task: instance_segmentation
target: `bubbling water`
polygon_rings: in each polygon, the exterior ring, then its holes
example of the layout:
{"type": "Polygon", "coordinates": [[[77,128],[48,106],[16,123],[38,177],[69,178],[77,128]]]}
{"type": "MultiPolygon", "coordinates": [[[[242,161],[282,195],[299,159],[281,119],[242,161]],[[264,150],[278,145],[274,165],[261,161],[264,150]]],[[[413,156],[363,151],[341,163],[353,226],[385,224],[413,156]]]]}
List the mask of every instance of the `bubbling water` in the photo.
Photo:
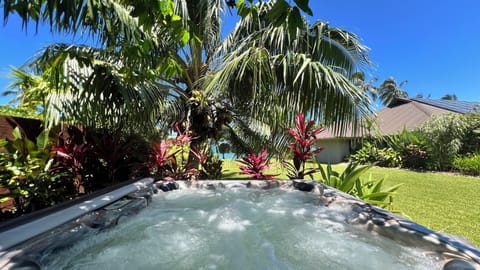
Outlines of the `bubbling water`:
{"type": "Polygon", "coordinates": [[[317,196],[297,191],[275,190],[264,191],[244,188],[236,188],[215,191],[205,190],[194,191],[188,190],[180,190],[156,195],[151,205],[139,214],[127,219],[114,228],[104,232],[91,235],[73,246],[44,258],[42,269],[243,269],[425,269],[440,269],[439,264],[421,250],[403,246],[391,240],[345,222],[350,213],[348,209],[337,209],[321,205],[317,196]]]}

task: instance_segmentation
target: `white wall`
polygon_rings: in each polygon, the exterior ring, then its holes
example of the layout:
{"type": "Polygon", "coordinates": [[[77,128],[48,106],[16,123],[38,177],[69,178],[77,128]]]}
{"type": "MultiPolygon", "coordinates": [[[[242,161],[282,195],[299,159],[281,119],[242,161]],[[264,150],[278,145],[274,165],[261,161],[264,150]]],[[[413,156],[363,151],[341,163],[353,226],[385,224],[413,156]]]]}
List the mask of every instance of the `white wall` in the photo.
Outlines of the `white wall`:
{"type": "Polygon", "coordinates": [[[343,162],[345,157],[350,153],[349,140],[347,139],[339,139],[333,138],[335,139],[322,139],[317,141],[317,147],[319,146],[324,148],[317,156],[317,160],[322,163],[333,164],[343,162]]]}

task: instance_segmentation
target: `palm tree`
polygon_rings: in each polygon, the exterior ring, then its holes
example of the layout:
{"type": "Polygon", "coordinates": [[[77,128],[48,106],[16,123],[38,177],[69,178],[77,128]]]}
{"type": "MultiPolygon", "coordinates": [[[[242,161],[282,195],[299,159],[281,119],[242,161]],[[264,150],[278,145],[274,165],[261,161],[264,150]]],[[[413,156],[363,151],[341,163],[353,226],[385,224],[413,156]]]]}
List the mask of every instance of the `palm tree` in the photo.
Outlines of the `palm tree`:
{"type": "Polygon", "coordinates": [[[445,100],[449,100],[454,101],[458,100],[456,95],[454,94],[447,94],[440,99],[445,100]]]}
{"type": "Polygon", "coordinates": [[[41,20],[48,21],[53,31],[75,34],[79,33],[90,37],[89,42],[96,45],[54,44],[44,49],[43,53],[27,64],[24,71],[13,70],[15,80],[12,85],[17,86],[23,102],[36,103],[32,97],[42,97],[44,113],[47,126],[51,126],[60,120],[73,122],[95,127],[107,128],[116,126],[131,127],[152,127],[158,113],[169,106],[167,89],[162,89],[155,81],[154,69],[159,62],[167,62],[171,60],[166,54],[165,48],[185,38],[188,34],[181,26],[173,15],[173,8],[168,0],[153,1],[138,3],[136,12],[143,14],[142,18],[134,16],[127,0],[124,5],[112,0],[64,1],[46,0],[35,4],[24,1],[4,1],[4,22],[10,13],[17,13],[22,18],[25,29],[31,20],[38,24],[41,20]],[[158,19],[167,27],[159,30],[152,28],[158,19]],[[160,39],[157,35],[168,34],[175,31],[174,40],[167,38],[160,39]],[[32,81],[42,81],[41,88],[32,86],[32,81]]]}
{"type": "Polygon", "coordinates": [[[355,85],[361,89],[370,96],[373,101],[377,100],[378,96],[378,87],[374,86],[373,83],[379,80],[377,79],[379,78],[375,77],[371,78],[370,80],[366,81],[366,77],[364,72],[362,71],[358,71],[354,73],[353,73],[350,79],[355,85]]]}
{"type": "Polygon", "coordinates": [[[393,77],[390,77],[382,82],[382,83],[379,87],[379,95],[382,102],[385,106],[388,106],[394,99],[399,98],[408,98],[408,93],[404,90],[402,88],[404,85],[408,83],[408,81],[403,81],[399,84],[397,84],[397,83],[393,77]]]}
{"type": "Polygon", "coordinates": [[[338,131],[352,123],[357,124],[360,117],[369,113],[369,101],[366,94],[347,78],[359,69],[368,65],[367,48],[362,45],[354,34],[332,27],[320,21],[310,25],[304,18],[300,17],[303,27],[292,34],[289,23],[292,21],[290,17],[280,25],[268,24],[266,17],[273,4],[268,1],[256,6],[257,11],[241,20],[221,44],[220,49],[223,58],[206,88],[207,92],[214,90],[224,93],[224,98],[234,105],[234,119],[255,125],[258,131],[267,126],[270,135],[276,136],[275,139],[270,138],[270,143],[278,141],[278,134],[283,132],[282,124],[292,121],[297,112],[301,111],[310,116],[318,119],[327,125],[333,125],[338,131]]]}
{"type": "MultiPolygon", "coordinates": [[[[221,41],[221,20],[225,5],[224,0],[181,0],[173,2],[167,0],[147,1],[125,1],[120,4],[113,0],[97,1],[78,1],[70,5],[46,5],[42,18],[49,18],[54,30],[73,32],[86,31],[98,40],[99,47],[57,44],[48,47],[42,55],[30,64],[33,70],[51,83],[48,99],[58,113],[89,125],[126,126],[130,123],[148,123],[167,127],[175,122],[180,122],[184,130],[192,133],[194,146],[200,146],[209,138],[218,138],[219,130],[226,127],[230,140],[238,144],[265,145],[274,148],[283,146],[281,134],[287,124],[300,111],[340,130],[352,124],[356,127],[361,117],[370,113],[369,97],[350,80],[352,74],[369,65],[368,49],[360,43],[357,36],[319,21],[311,25],[294,7],[284,20],[272,23],[270,12],[277,5],[272,2],[261,2],[257,5],[243,6],[243,18],[225,39],[221,41]]],[[[34,18],[31,14],[22,14],[28,18],[34,18]]]]}

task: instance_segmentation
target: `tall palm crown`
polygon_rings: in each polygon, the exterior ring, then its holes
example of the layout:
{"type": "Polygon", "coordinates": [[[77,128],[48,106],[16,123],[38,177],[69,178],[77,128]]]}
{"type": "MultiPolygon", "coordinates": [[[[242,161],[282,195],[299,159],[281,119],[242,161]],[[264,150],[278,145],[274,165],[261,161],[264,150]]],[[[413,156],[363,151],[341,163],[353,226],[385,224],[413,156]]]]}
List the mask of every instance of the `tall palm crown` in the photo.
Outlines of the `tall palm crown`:
{"type": "MultiPolygon", "coordinates": [[[[276,6],[273,2],[261,2],[256,5],[238,4],[243,18],[225,39],[221,40],[221,20],[225,5],[224,0],[198,0],[116,1],[112,0],[64,1],[43,0],[37,12],[22,13],[20,9],[4,6],[6,13],[16,11],[25,19],[49,19],[53,30],[89,34],[97,40],[98,47],[57,44],[48,47],[41,56],[30,64],[36,73],[42,75],[50,84],[51,92],[46,102],[47,117],[53,119],[59,115],[91,125],[115,126],[136,123],[167,126],[175,121],[184,122],[183,128],[192,130],[199,143],[210,137],[218,136],[217,131],[223,127],[228,129],[232,140],[243,138],[254,144],[271,140],[283,131],[283,123],[290,121],[300,111],[338,129],[357,123],[362,116],[370,113],[368,96],[349,80],[352,74],[368,65],[367,48],[361,44],[355,35],[319,21],[311,25],[296,9],[286,19],[272,23],[268,16],[276,6]]],[[[24,1],[4,1],[5,5],[24,1]]]]}
{"type": "Polygon", "coordinates": [[[396,98],[408,98],[408,93],[404,90],[402,88],[407,82],[408,81],[403,81],[399,84],[397,84],[397,83],[393,77],[390,77],[382,82],[382,83],[379,87],[378,92],[379,90],[379,96],[385,106],[387,106],[396,98]]]}

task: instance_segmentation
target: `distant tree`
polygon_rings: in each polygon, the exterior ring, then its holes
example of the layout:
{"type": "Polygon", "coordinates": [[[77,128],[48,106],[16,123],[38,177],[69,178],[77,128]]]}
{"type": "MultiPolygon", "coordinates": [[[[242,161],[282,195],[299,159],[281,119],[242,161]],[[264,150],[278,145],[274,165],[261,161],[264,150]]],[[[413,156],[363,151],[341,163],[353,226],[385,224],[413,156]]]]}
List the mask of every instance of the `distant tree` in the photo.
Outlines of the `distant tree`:
{"type": "Polygon", "coordinates": [[[454,94],[448,94],[444,95],[441,99],[442,100],[450,100],[454,101],[458,100],[456,95],[454,94]]]}
{"type": "Polygon", "coordinates": [[[423,98],[423,94],[418,94],[414,97],[417,98],[423,98]]]}
{"type": "Polygon", "coordinates": [[[350,78],[354,85],[363,90],[363,92],[369,95],[372,99],[374,101],[378,99],[378,87],[374,86],[373,83],[379,80],[377,79],[379,78],[375,77],[371,78],[370,80],[366,81],[366,77],[364,72],[362,71],[358,71],[354,73],[353,73],[350,78]]]}
{"type": "Polygon", "coordinates": [[[225,153],[226,153],[230,152],[231,148],[229,144],[227,143],[222,143],[218,146],[218,150],[222,155],[222,159],[225,159],[225,153]]]}
{"type": "Polygon", "coordinates": [[[408,82],[407,80],[400,82],[402,83],[397,84],[396,80],[392,77],[390,77],[382,82],[378,89],[378,93],[381,100],[384,105],[387,106],[396,98],[408,98],[408,93],[404,90],[401,88],[408,82]]]}

